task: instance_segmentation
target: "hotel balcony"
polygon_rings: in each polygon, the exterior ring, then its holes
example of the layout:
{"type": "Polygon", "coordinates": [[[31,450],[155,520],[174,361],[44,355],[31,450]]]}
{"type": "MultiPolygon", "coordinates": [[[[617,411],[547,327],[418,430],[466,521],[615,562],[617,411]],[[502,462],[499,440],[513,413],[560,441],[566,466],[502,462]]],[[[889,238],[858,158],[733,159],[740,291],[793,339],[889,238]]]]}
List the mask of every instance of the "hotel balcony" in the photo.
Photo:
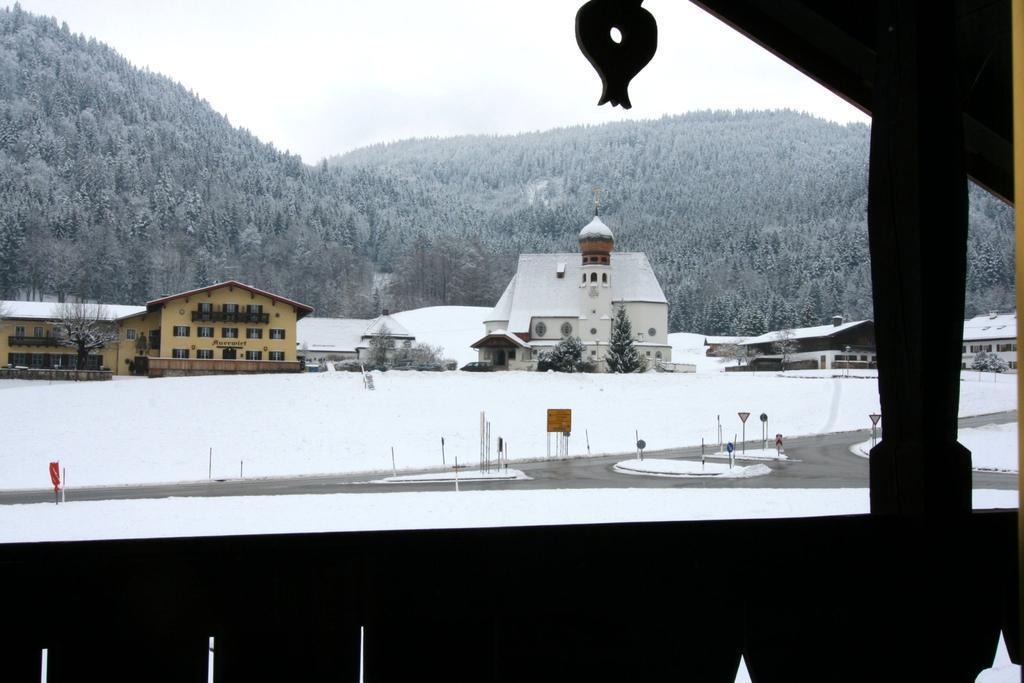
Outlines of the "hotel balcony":
{"type": "Polygon", "coordinates": [[[28,346],[55,347],[59,346],[55,338],[47,336],[40,337],[34,336],[8,336],[8,342],[9,346],[28,346]]]}
{"type": "Polygon", "coordinates": [[[191,318],[193,322],[226,322],[264,324],[269,323],[269,313],[252,313],[244,311],[233,312],[213,311],[203,311],[197,310],[192,312],[191,318]]]}

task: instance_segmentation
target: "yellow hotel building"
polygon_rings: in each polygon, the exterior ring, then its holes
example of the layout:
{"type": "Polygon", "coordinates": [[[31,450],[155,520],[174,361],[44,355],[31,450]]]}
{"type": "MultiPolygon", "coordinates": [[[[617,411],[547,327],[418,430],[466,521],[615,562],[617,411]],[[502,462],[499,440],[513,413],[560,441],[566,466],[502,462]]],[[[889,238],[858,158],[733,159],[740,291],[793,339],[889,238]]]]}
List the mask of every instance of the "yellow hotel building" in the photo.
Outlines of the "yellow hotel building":
{"type": "MultiPolygon", "coordinates": [[[[118,328],[118,341],[89,355],[88,369],[108,369],[114,374],[159,376],[240,373],[298,372],[302,369],[296,354],[296,325],[298,320],[314,311],[311,307],[233,280],[150,301],[143,307],[106,307],[118,328]]],[[[19,302],[18,309],[3,320],[3,335],[0,339],[0,356],[8,365],[47,369],[75,368],[75,349],[57,346],[51,338],[54,325],[53,304],[19,302]]]]}
{"type": "Polygon", "coordinates": [[[314,311],[311,307],[233,280],[147,302],[145,312],[118,318],[120,359],[116,374],[147,374],[153,376],[247,372],[297,372],[302,370],[296,355],[296,322],[314,311]]]}

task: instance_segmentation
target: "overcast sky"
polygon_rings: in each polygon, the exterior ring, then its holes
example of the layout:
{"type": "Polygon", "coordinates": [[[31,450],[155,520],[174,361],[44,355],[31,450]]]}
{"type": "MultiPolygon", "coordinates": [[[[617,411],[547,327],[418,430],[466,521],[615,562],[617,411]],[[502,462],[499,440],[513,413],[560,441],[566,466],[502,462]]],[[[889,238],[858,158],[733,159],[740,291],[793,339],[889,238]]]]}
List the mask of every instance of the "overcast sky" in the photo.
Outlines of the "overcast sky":
{"type": "Polygon", "coordinates": [[[105,42],[138,66],[168,75],[205,99],[233,122],[283,150],[299,153],[307,164],[363,145],[412,137],[507,133],[633,118],[653,118],[700,109],[767,109],[788,107],[840,122],[869,120],[859,111],[685,0],[647,0],[644,4],[659,22],[659,52],[629,87],[633,110],[595,106],[601,92],[601,81],[575,45],[574,16],[583,0],[390,0],[249,0],[245,2],[202,0],[20,0],[25,10],[67,21],[71,30],[105,42]]]}

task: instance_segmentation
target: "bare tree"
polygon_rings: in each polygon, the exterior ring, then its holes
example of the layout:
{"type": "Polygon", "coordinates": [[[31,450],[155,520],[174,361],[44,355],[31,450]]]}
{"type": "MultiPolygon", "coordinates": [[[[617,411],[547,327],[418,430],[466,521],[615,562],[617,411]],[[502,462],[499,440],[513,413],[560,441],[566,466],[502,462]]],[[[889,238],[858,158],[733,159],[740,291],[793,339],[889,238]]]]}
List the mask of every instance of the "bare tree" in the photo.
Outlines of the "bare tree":
{"type": "Polygon", "coordinates": [[[371,366],[376,367],[383,367],[388,364],[391,353],[395,347],[395,340],[390,330],[386,325],[382,324],[371,338],[369,342],[369,353],[371,366]]]}
{"type": "Polygon", "coordinates": [[[749,354],[749,348],[745,346],[742,339],[734,343],[721,345],[717,351],[717,355],[731,360],[735,360],[738,365],[743,365],[749,354]]]}
{"type": "Polygon", "coordinates": [[[61,303],[54,306],[54,319],[53,338],[59,345],[76,349],[79,369],[86,369],[89,352],[103,348],[118,341],[117,326],[103,306],[94,304],[76,303],[61,303]]]}
{"type": "Polygon", "coordinates": [[[789,329],[785,329],[776,333],[772,346],[773,351],[781,356],[781,369],[784,371],[789,361],[790,356],[798,350],[798,342],[795,340],[793,331],[789,329]]]}

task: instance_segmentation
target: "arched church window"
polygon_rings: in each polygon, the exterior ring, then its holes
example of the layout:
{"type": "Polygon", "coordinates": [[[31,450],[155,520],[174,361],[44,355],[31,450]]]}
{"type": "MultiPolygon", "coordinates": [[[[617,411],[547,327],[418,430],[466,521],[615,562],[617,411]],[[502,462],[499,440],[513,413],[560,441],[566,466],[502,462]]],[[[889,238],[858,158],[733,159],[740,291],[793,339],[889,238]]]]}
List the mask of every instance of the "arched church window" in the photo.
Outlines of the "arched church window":
{"type": "Polygon", "coordinates": [[[573,329],[570,323],[566,322],[561,325],[561,332],[563,336],[568,336],[572,334],[573,329]]]}
{"type": "Polygon", "coordinates": [[[661,351],[657,351],[655,354],[655,356],[657,359],[661,359],[662,357],[662,353],[661,351]]]}
{"type": "Polygon", "coordinates": [[[587,279],[586,273],[583,273],[582,276],[582,282],[585,283],[586,283],[587,279]]]}
{"type": "Polygon", "coordinates": [[[605,284],[609,283],[608,282],[608,277],[607,273],[603,273],[602,276],[602,282],[605,284]]]}
{"type": "Polygon", "coordinates": [[[596,283],[597,281],[597,273],[593,271],[590,275],[590,281],[596,283]]]}
{"type": "Polygon", "coordinates": [[[538,322],[535,326],[535,331],[538,337],[542,337],[546,334],[547,330],[546,324],[543,322],[538,322]]]}

